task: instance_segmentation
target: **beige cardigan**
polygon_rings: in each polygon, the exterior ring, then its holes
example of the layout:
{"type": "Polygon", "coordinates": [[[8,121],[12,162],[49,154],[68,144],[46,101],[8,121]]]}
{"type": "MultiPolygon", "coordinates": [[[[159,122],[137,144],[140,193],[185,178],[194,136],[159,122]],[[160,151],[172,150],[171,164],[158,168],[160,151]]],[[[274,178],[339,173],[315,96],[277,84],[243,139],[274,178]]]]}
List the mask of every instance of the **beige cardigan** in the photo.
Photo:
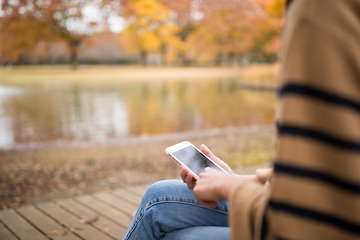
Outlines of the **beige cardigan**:
{"type": "Polygon", "coordinates": [[[230,199],[230,223],[233,240],[260,239],[337,239],[341,240],[360,239],[360,0],[294,0],[287,12],[287,18],[283,36],[282,63],[277,119],[278,130],[274,155],[274,173],[271,179],[271,184],[267,181],[269,172],[257,171],[263,185],[252,182],[242,182],[232,189],[230,199]]]}

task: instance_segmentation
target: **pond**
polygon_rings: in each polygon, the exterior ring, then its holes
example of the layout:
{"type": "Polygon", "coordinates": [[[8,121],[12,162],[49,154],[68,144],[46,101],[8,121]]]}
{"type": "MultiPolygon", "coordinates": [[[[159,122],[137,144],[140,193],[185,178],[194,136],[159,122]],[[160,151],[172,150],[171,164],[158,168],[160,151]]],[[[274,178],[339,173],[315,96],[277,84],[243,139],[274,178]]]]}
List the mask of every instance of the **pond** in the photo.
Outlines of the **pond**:
{"type": "Polygon", "coordinates": [[[30,147],[63,143],[72,144],[84,142],[89,143],[105,143],[110,140],[138,136],[165,134],[196,130],[203,130],[215,128],[237,127],[273,124],[274,118],[275,92],[246,90],[240,88],[236,80],[232,79],[210,79],[206,80],[141,81],[100,84],[86,84],[63,82],[46,83],[27,86],[18,86],[0,85],[0,149],[15,149],[20,146],[30,147]]]}

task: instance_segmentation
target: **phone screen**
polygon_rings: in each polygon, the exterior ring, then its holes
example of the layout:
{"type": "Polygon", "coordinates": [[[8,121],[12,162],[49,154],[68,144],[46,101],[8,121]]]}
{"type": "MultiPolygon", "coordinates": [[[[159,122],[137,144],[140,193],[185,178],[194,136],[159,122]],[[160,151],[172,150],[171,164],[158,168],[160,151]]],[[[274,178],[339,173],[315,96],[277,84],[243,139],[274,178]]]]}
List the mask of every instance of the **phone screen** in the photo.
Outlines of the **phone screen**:
{"type": "Polygon", "coordinates": [[[175,152],[171,153],[188,167],[196,174],[198,175],[202,172],[203,172],[206,167],[210,167],[222,171],[222,170],[213,163],[202,153],[197,150],[192,146],[189,146],[175,152]]]}

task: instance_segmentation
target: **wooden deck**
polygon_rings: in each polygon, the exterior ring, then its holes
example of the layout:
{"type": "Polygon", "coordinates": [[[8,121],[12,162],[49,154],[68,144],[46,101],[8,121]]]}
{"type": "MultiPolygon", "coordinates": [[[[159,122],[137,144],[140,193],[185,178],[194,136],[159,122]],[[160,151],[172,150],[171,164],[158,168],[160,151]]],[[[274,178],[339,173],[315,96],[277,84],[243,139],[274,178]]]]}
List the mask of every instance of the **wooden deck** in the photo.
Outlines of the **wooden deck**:
{"type": "Polygon", "coordinates": [[[82,239],[107,240],[122,239],[127,229],[145,191],[150,184],[146,185],[136,186],[129,188],[124,188],[118,189],[108,192],[100,192],[73,198],[59,199],[53,201],[23,206],[15,209],[11,209],[0,211],[0,240],[14,240],[18,239],[25,240],[59,239],[63,240],[82,239]],[[98,220],[87,225],[79,220],[87,218],[98,215],[98,220]]]}
{"type": "MultiPolygon", "coordinates": [[[[73,239],[94,240],[103,240],[122,239],[127,229],[144,193],[150,184],[148,184],[117,189],[107,192],[99,192],[78,197],[61,199],[57,199],[53,201],[34,204],[12,209],[0,211],[0,240],[41,240],[45,239],[64,240],[73,239]],[[82,223],[79,220],[87,218],[98,214],[98,220],[90,224],[82,223]]],[[[268,163],[244,168],[236,169],[233,171],[238,174],[254,174],[256,169],[269,167],[268,163]]]]}

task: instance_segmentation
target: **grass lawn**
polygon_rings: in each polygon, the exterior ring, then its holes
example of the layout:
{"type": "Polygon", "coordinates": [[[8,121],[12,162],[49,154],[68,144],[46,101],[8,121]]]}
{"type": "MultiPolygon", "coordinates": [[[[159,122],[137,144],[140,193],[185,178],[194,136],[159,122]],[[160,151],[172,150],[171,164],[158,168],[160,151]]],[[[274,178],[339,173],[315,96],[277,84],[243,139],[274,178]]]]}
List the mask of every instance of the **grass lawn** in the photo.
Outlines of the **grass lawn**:
{"type": "Polygon", "coordinates": [[[134,81],[138,80],[143,81],[148,80],[152,81],[161,80],[192,80],[196,79],[201,80],[212,78],[236,78],[244,82],[248,82],[256,85],[263,84],[261,85],[275,86],[278,73],[279,64],[259,64],[240,67],[147,67],[129,66],[107,65],[84,65],[76,70],[71,70],[69,66],[64,65],[58,66],[15,66],[10,68],[6,67],[0,67],[0,83],[10,85],[22,85],[47,82],[60,81],[72,81],[86,83],[111,83],[121,81],[134,81]]]}

